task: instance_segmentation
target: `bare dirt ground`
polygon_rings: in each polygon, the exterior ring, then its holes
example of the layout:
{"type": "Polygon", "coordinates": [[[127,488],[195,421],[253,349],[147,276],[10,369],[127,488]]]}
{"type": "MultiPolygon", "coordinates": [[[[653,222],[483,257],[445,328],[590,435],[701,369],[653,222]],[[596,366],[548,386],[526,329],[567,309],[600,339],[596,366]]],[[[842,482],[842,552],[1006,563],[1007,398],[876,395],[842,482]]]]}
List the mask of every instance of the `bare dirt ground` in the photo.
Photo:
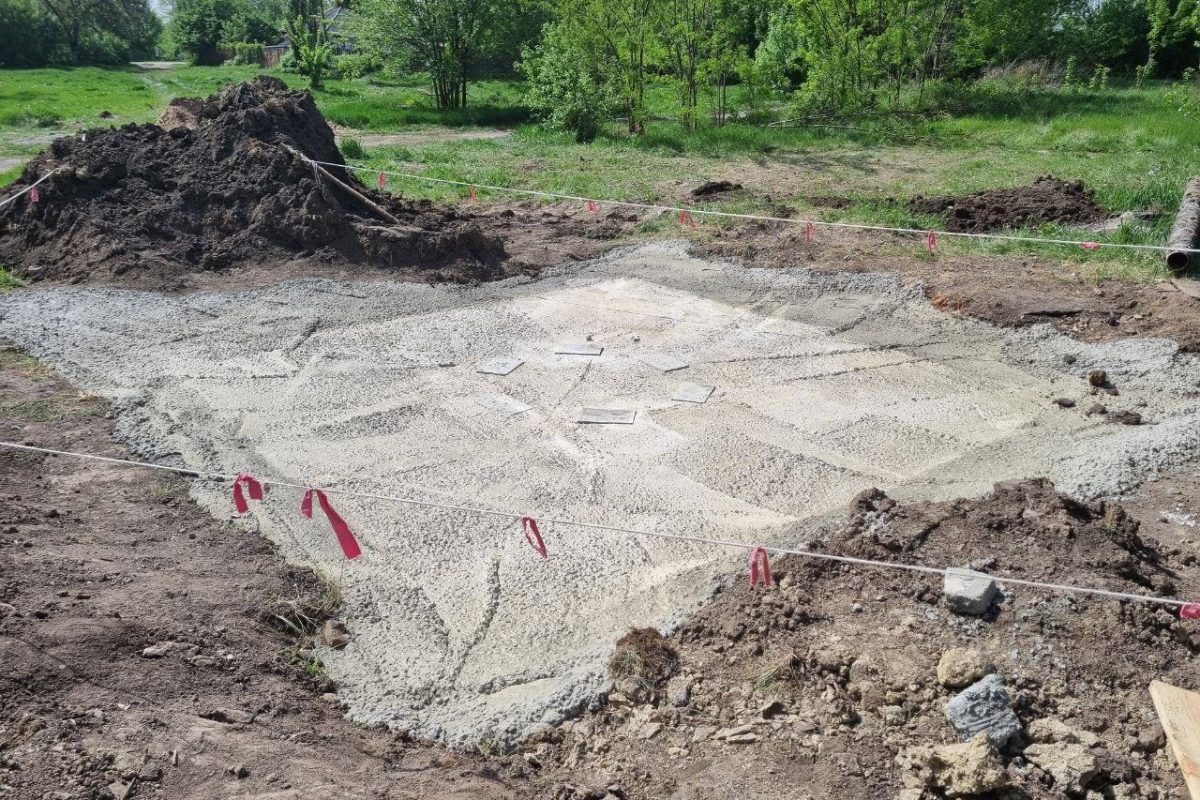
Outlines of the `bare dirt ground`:
{"type": "Polygon", "coordinates": [[[500,129],[478,129],[448,130],[444,128],[430,128],[408,129],[401,133],[372,133],[334,126],[334,132],[339,142],[348,138],[356,140],[364,147],[391,146],[416,146],[442,142],[500,139],[511,135],[511,131],[500,129]]]}
{"type": "MultiPolygon", "coordinates": [[[[311,574],[288,569],[260,536],[248,537],[220,523],[188,501],[184,478],[0,451],[0,764],[0,798],[91,798],[339,797],[352,798],[503,798],[513,796],[505,781],[481,759],[414,744],[386,730],[360,728],[343,720],[333,685],[305,672],[294,643],[270,617],[277,612],[299,625],[337,609],[311,574]]],[[[36,362],[6,348],[0,351],[0,437],[121,457],[127,452],[114,441],[107,403],[81,394],[36,362]]]]}

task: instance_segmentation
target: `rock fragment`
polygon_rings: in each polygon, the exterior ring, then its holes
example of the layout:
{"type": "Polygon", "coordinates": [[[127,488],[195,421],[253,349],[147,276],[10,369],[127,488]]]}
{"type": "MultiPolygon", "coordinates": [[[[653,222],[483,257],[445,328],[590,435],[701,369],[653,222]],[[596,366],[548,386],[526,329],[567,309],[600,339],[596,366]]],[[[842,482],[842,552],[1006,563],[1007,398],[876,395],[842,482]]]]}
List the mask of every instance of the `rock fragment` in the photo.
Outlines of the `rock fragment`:
{"type": "Polygon", "coordinates": [[[980,733],[985,733],[990,741],[998,748],[1002,748],[1021,731],[1021,724],[1011,707],[1011,702],[1000,675],[993,673],[965,689],[949,701],[945,708],[946,717],[957,731],[967,737],[973,737],[980,733]]]}
{"type": "Polygon", "coordinates": [[[1097,757],[1085,745],[1069,743],[1030,744],[1023,753],[1026,758],[1053,778],[1056,788],[1071,794],[1081,794],[1092,779],[1099,771],[1099,763],[1097,757]]]}
{"type": "Polygon", "coordinates": [[[937,667],[937,677],[939,684],[948,688],[958,689],[969,685],[981,679],[990,671],[990,666],[984,657],[976,650],[968,648],[952,648],[943,653],[937,667]]]}
{"type": "Polygon", "coordinates": [[[977,616],[986,613],[998,595],[998,588],[995,582],[990,576],[968,569],[952,569],[947,570],[944,577],[944,595],[948,608],[958,613],[977,616]]]}
{"type": "Polygon", "coordinates": [[[929,789],[951,798],[974,796],[1002,789],[1007,783],[1007,776],[996,749],[987,736],[982,733],[963,743],[937,746],[919,745],[902,752],[895,760],[903,772],[904,785],[915,792],[929,789]]]}

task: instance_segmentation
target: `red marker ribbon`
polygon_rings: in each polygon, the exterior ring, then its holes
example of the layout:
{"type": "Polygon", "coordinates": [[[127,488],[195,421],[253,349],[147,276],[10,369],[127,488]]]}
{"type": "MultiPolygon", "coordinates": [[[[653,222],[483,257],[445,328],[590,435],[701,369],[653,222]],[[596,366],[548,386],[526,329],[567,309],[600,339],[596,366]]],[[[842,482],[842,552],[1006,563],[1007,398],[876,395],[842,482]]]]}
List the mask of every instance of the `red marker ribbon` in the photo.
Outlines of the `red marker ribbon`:
{"type": "Polygon", "coordinates": [[[937,234],[934,230],[927,231],[926,240],[926,244],[928,251],[932,254],[936,255],[938,240],[937,234]]]}
{"type": "Polygon", "coordinates": [[[591,213],[597,213],[598,209],[596,202],[590,199],[587,202],[587,210],[591,213]]]}
{"type": "Polygon", "coordinates": [[[679,224],[688,224],[693,228],[697,227],[695,221],[691,212],[685,209],[680,211],[679,216],[679,224]]]}
{"type": "Polygon", "coordinates": [[[474,185],[469,185],[470,199],[472,203],[477,203],[477,198],[476,189],[474,185]]]}
{"type": "Polygon", "coordinates": [[[386,187],[387,183],[387,177],[385,173],[381,171],[378,175],[378,187],[381,191],[386,187]]]}
{"type": "Polygon", "coordinates": [[[1200,619],[1200,603],[1187,603],[1181,607],[1179,613],[1181,619],[1200,619]]]}
{"type": "Polygon", "coordinates": [[[805,246],[812,246],[814,235],[814,225],[810,222],[806,222],[804,228],[803,239],[805,246]]]}
{"type": "Polygon", "coordinates": [[[233,500],[237,513],[244,514],[248,512],[249,508],[246,498],[243,492],[242,483],[246,485],[251,500],[262,501],[264,497],[263,486],[254,476],[248,473],[240,473],[235,477],[232,487],[233,500]]]}
{"type": "Polygon", "coordinates": [[[347,559],[354,559],[361,555],[361,550],[356,538],[345,521],[332,507],[325,493],[319,489],[309,488],[303,493],[300,509],[303,516],[312,519],[312,499],[314,492],[319,504],[329,521],[343,551],[347,559]]]}
{"type": "Polygon", "coordinates": [[[1080,247],[1087,250],[1097,250],[1101,245],[1097,242],[1088,241],[1090,242],[1081,242],[1080,247]]]}
{"type": "Polygon", "coordinates": [[[40,194],[38,188],[35,186],[30,189],[29,195],[31,203],[35,204],[39,203],[40,199],[40,194]]]}
{"type": "Polygon", "coordinates": [[[750,558],[750,584],[753,589],[760,581],[764,587],[770,587],[772,584],[772,577],[767,555],[765,548],[761,546],[757,546],[752,550],[750,558]]]}
{"type": "Polygon", "coordinates": [[[532,548],[541,555],[543,559],[548,559],[548,552],[539,530],[536,520],[526,514],[520,518],[521,525],[526,539],[532,548]]]}

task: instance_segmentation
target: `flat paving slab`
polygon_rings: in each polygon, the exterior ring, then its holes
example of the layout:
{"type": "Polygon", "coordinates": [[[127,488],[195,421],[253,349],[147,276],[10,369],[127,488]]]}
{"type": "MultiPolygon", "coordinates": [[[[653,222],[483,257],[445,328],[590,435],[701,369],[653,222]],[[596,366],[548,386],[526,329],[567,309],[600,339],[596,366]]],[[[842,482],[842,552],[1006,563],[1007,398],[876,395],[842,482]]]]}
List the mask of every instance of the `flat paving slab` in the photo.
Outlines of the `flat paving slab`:
{"type": "MultiPolygon", "coordinates": [[[[881,276],[748,269],[694,259],[680,245],[659,243],[557,268],[538,278],[471,286],[302,279],[259,290],[163,295],[123,290],[37,287],[0,295],[0,333],[60,370],[84,390],[114,398],[120,435],[143,457],[229,475],[242,470],[286,481],[630,528],[672,531],[751,544],[805,542],[814,517],[840,511],[857,492],[876,485],[901,499],[981,495],[999,480],[1047,475],[1068,491],[1088,497],[1119,491],[1200,453],[1200,367],[1171,343],[1146,339],[1088,346],[1045,329],[1003,330],[937,312],[919,292],[881,276]],[[1153,425],[1117,426],[1086,416],[1089,369],[1105,369],[1122,394],[1105,402],[1139,410],[1153,425]],[[644,355],[687,354],[689,379],[721,390],[704,403],[677,402],[678,375],[646,369],[644,355]],[[578,425],[581,407],[636,411],[633,425],[578,425]],[[605,338],[604,358],[568,358],[553,350],[594,333],[605,338]],[[480,363],[508,357],[526,361],[504,378],[478,372],[480,363]],[[1081,401],[1075,410],[1051,402],[1062,395],[1081,401]]],[[[512,740],[585,704],[606,687],[605,668],[614,641],[632,626],[666,626],[711,594],[714,575],[744,569],[746,555],[701,544],[542,524],[549,560],[533,553],[516,522],[458,511],[335,497],[335,507],[361,537],[364,557],[346,563],[324,519],[302,519],[295,494],[279,488],[255,506],[246,524],[270,537],[291,560],[317,568],[343,590],[352,645],[321,654],[351,716],[463,745],[493,738],[512,740]]],[[[192,494],[220,519],[233,516],[227,487],[197,482],[192,494]]],[[[962,563],[977,563],[988,553],[962,553],[962,563]]]]}

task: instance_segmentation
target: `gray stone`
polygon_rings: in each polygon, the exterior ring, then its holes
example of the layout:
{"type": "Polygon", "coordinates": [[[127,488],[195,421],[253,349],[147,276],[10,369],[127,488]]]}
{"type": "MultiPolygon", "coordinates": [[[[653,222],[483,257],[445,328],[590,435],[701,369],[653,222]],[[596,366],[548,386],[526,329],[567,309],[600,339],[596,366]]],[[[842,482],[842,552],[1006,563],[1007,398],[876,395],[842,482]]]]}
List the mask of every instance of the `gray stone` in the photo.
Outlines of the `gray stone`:
{"type": "Polygon", "coordinates": [[[968,569],[957,569],[951,568],[946,571],[944,578],[944,594],[947,606],[953,611],[964,614],[975,615],[982,615],[990,608],[998,593],[998,588],[994,580],[985,574],[968,569]]]}
{"type": "Polygon", "coordinates": [[[966,738],[970,738],[981,732],[986,733],[990,741],[998,748],[1003,748],[1021,729],[1020,722],[1011,708],[1011,701],[999,674],[991,674],[965,689],[948,702],[945,709],[946,717],[958,732],[966,738]]]}
{"type": "Polygon", "coordinates": [[[677,676],[669,680],[666,689],[666,694],[669,704],[676,707],[684,707],[688,705],[690,701],[692,686],[692,679],[681,676],[677,676]]]}

